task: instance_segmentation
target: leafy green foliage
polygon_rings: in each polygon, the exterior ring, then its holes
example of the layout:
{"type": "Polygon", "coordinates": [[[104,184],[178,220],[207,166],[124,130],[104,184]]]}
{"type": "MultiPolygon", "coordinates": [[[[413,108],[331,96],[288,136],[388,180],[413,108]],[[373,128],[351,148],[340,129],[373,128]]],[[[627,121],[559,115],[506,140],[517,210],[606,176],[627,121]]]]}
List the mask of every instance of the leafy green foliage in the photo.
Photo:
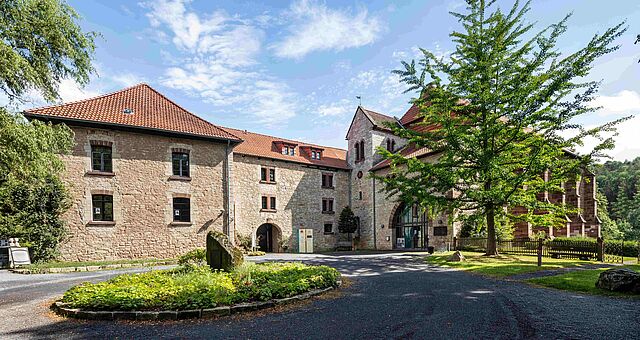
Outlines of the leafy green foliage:
{"type": "Polygon", "coordinates": [[[511,222],[526,221],[536,226],[559,226],[566,223],[565,217],[572,209],[537,198],[537,193],[562,191],[562,183],[577,177],[586,166],[613,146],[613,139],[603,137],[602,132],[615,132],[615,125],[625,118],[587,130],[575,121],[578,116],[595,111],[588,104],[597,92],[598,82],[583,82],[596,59],[617,49],[612,42],[626,31],[622,23],[593,36],[585,48],[563,56],[556,48],[557,41],[567,29],[568,16],[538,33],[530,33],[534,25],[526,23],[524,17],[530,8],[528,2],[521,7],[517,1],[508,13],[497,8],[491,11],[495,1],[468,0],[466,13],[453,13],[464,29],[450,33],[455,49],[450,58],[442,58],[423,48],[420,62],[403,62],[404,69],[394,71],[408,87],[407,91],[417,91],[420,97],[413,100],[423,121],[420,131],[389,124],[396,134],[408,140],[409,144],[432,152],[433,160],[427,161],[378,148],[378,152],[392,163],[389,176],[373,176],[382,181],[388,194],[399,194],[403,202],[415,202],[438,211],[456,211],[485,218],[488,239],[487,254],[496,254],[496,221],[507,217],[511,222]],[[585,137],[594,137],[601,142],[588,154],[576,157],[566,152],[582,145],[585,137]],[[529,213],[513,215],[507,207],[525,207],[529,213]],[[573,138],[564,138],[566,131],[578,131],[573,138]],[[547,170],[551,171],[549,181],[543,178],[547,170]]]}
{"type": "MultiPolygon", "coordinates": [[[[22,116],[13,114],[0,107],[0,237],[17,237],[30,246],[35,261],[45,261],[56,257],[56,248],[64,234],[64,226],[59,217],[70,205],[67,192],[59,177],[64,165],[56,155],[70,152],[73,142],[72,131],[62,124],[54,126],[38,122],[27,123],[22,116]]],[[[91,65],[91,58],[94,52],[94,33],[83,33],[76,22],[78,15],[70,6],[58,0],[8,0],[0,2],[0,90],[14,103],[30,90],[41,93],[48,102],[59,98],[57,90],[61,80],[70,78],[81,84],[86,84],[93,69],[91,65]]]]}
{"type": "Polygon", "coordinates": [[[38,261],[50,260],[56,256],[56,247],[64,235],[65,229],[60,216],[70,205],[68,193],[59,176],[65,167],[58,155],[68,153],[73,145],[73,133],[66,125],[50,125],[38,121],[27,122],[20,116],[11,114],[0,107],[0,238],[17,237],[24,243],[28,243],[33,253],[33,260],[38,261]]]}
{"type": "Polygon", "coordinates": [[[355,215],[348,205],[342,209],[340,214],[338,224],[338,229],[340,233],[354,233],[357,229],[358,225],[357,220],[355,215]]]}
{"type": "Polygon", "coordinates": [[[206,250],[202,248],[196,248],[182,255],[178,259],[178,263],[180,266],[192,268],[196,267],[207,266],[206,259],[206,250]]]}
{"type": "Polygon", "coordinates": [[[11,100],[18,99],[28,91],[33,89],[43,94],[44,98],[50,102],[58,98],[58,84],[62,79],[70,78],[81,84],[86,84],[92,71],[91,60],[94,50],[94,40],[96,33],[83,33],[77,22],[79,16],[70,6],[60,0],[5,0],[0,2],[0,60],[0,88],[11,100]]]}
{"type": "Polygon", "coordinates": [[[598,210],[599,216],[603,223],[603,234],[605,230],[615,238],[622,237],[626,239],[640,239],[640,195],[638,191],[640,187],[640,156],[634,160],[622,162],[616,161],[609,161],[602,165],[596,168],[598,186],[604,197],[598,196],[599,208],[598,210]]]}
{"type": "Polygon", "coordinates": [[[335,269],[324,266],[311,266],[298,263],[270,263],[260,264],[246,263],[232,272],[210,271],[207,266],[193,267],[183,267],[173,270],[155,271],[139,274],[124,274],[107,281],[98,283],[86,283],[73,287],[64,294],[62,301],[74,308],[82,308],[94,310],[178,310],[207,308],[249,301],[261,301],[277,298],[283,298],[299,294],[315,288],[323,288],[335,285],[340,275],[335,269]]]}

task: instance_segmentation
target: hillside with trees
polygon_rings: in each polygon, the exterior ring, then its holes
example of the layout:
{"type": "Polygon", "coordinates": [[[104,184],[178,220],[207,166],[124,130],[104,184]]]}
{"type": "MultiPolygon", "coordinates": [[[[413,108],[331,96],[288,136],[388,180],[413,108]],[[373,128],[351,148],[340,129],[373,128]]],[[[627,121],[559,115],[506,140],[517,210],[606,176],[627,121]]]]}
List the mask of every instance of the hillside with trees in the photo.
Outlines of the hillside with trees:
{"type": "Polygon", "coordinates": [[[636,239],[640,238],[640,195],[637,193],[640,185],[640,157],[633,160],[621,162],[619,161],[609,161],[601,165],[596,168],[597,180],[599,191],[599,199],[600,209],[599,214],[603,224],[603,232],[606,236],[614,236],[623,237],[626,239],[636,239]]]}

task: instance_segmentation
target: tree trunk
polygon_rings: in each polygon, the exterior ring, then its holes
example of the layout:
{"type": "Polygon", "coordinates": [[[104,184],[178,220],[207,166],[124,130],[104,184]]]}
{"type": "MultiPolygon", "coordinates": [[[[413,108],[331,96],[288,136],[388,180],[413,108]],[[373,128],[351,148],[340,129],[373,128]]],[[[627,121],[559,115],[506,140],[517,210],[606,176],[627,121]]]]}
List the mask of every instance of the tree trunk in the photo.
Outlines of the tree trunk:
{"type": "Polygon", "coordinates": [[[491,256],[498,255],[497,249],[495,227],[495,209],[493,205],[489,204],[486,211],[487,227],[487,244],[485,256],[491,256]]]}

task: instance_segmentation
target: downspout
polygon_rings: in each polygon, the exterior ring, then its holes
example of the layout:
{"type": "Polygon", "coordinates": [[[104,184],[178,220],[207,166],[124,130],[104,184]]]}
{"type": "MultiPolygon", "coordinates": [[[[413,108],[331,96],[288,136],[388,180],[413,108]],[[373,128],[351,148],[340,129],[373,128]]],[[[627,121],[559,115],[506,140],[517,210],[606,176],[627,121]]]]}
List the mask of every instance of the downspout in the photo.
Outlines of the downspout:
{"type": "Polygon", "coordinates": [[[227,144],[225,150],[226,159],[225,160],[225,193],[226,197],[225,218],[225,222],[226,228],[225,233],[231,243],[231,244],[235,244],[235,238],[236,237],[232,238],[231,228],[231,224],[230,211],[231,207],[230,184],[230,164],[229,160],[230,154],[230,140],[227,140],[227,144]]]}
{"type": "Polygon", "coordinates": [[[377,250],[376,228],[376,195],[375,178],[372,178],[373,194],[373,216],[372,220],[373,224],[373,232],[374,250],[377,250]]]}

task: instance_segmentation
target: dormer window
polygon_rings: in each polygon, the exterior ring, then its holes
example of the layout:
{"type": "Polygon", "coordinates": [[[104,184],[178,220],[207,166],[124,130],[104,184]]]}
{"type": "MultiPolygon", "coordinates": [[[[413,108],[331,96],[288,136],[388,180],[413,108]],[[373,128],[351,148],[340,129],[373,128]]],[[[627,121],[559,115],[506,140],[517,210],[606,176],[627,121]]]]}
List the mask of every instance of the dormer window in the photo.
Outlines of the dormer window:
{"type": "Polygon", "coordinates": [[[281,144],[281,153],[284,155],[295,156],[295,145],[291,144],[283,144],[285,143],[281,144]]]}
{"type": "Polygon", "coordinates": [[[322,152],[318,150],[312,150],[311,153],[311,158],[313,159],[320,160],[321,158],[321,154],[322,152]]]}

